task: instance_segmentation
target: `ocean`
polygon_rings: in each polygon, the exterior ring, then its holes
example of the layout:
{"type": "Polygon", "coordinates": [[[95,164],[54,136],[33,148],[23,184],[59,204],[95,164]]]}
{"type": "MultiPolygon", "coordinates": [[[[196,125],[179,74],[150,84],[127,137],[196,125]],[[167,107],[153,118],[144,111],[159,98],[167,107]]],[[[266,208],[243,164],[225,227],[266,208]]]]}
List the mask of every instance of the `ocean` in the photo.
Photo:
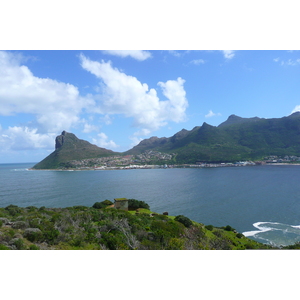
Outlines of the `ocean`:
{"type": "Polygon", "coordinates": [[[291,165],[206,168],[151,169],[78,171],[37,171],[29,170],[35,163],[26,164],[0,164],[0,207],[5,207],[10,204],[25,207],[29,206],[64,207],[79,205],[91,206],[95,203],[103,200],[126,197],[146,201],[150,206],[151,210],[161,214],[166,211],[171,215],[184,215],[195,221],[208,225],[221,226],[229,225],[250,238],[266,244],[281,245],[288,245],[300,241],[300,187],[299,182],[300,166],[291,165]]]}

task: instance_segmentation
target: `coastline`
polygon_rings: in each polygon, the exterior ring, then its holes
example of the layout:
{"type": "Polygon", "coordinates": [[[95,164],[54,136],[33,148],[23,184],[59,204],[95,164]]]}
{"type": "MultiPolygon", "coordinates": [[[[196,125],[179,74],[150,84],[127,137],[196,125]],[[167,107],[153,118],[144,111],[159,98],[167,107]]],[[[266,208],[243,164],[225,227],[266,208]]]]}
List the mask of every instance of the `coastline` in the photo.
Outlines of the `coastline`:
{"type": "Polygon", "coordinates": [[[197,165],[193,164],[173,165],[136,165],[132,166],[112,167],[90,167],[63,169],[39,169],[29,168],[26,170],[33,171],[96,171],[119,170],[124,170],[147,169],[160,169],[179,168],[177,169],[184,168],[209,168],[232,167],[243,167],[266,166],[300,166],[300,163],[267,163],[259,164],[251,162],[247,162],[245,163],[237,163],[233,164],[233,163],[210,164],[201,164],[197,165]]]}

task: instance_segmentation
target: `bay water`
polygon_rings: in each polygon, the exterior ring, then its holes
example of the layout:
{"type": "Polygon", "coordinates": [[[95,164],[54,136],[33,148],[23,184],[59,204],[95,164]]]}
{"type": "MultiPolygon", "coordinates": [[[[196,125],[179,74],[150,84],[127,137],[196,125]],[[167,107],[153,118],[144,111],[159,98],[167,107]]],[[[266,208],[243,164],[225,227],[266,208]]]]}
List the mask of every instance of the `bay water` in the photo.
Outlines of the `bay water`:
{"type": "Polygon", "coordinates": [[[292,165],[203,168],[153,169],[69,171],[46,171],[29,170],[35,163],[26,164],[0,164],[0,207],[5,207],[12,204],[22,207],[32,206],[41,207],[68,207],[78,205],[92,206],[96,202],[108,199],[112,201],[116,198],[132,198],[144,201],[149,204],[151,210],[161,214],[166,211],[171,215],[184,215],[195,221],[208,225],[221,226],[229,225],[245,235],[262,243],[277,245],[288,245],[300,241],[300,166],[292,165]]]}

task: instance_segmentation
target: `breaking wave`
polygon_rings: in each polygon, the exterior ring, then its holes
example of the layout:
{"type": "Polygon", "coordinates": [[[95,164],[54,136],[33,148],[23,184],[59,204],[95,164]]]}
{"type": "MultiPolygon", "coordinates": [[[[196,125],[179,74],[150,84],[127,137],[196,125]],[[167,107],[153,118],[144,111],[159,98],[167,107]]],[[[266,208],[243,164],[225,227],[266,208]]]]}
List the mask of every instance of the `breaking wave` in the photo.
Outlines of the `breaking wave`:
{"type": "Polygon", "coordinates": [[[300,225],[295,226],[293,225],[284,224],[275,222],[257,222],[252,225],[259,230],[249,231],[243,232],[243,235],[254,239],[258,241],[263,243],[268,244],[275,246],[285,246],[294,244],[300,241],[300,225]]]}

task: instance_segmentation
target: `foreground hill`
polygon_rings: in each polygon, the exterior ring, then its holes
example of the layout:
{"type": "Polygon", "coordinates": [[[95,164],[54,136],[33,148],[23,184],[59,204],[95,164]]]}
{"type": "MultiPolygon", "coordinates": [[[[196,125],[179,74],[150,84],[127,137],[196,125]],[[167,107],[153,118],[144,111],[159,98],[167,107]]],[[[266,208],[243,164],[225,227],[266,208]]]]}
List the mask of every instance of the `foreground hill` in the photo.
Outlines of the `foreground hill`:
{"type": "Polygon", "coordinates": [[[42,207],[38,208],[33,206],[22,208],[14,205],[10,205],[4,208],[0,208],[0,250],[12,250],[87,249],[110,250],[120,249],[127,250],[133,249],[142,250],[201,250],[218,249],[222,250],[239,249],[274,249],[273,247],[259,243],[242,235],[229,226],[218,228],[211,225],[205,226],[199,223],[193,222],[186,217],[180,215],[176,217],[153,213],[146,209],[135,209],[131,211],[122,211],[96,204],[105,204],[108,200],[99,203],[95,203],[93,207],[79,206],[64,208],[48,208],[42,207]]]}
{"type": "Polygon", "coordinates": [[[243,118],[233,115],[228,118],[228,120],[216,127],[205,123],[201,126],[197,126],[190,131],[184,129],[169,138],[165,138],[151,137],[140,142],[137,146],[126,152],[126,154],[139,154],[146,150],[153,150],[170,153],[176,153],[176,163],[194,163],[198,161],[211,162],[229,162],[243,160],[257,160],[261,159],[265,156],[272,155],[284,156],[285,155],[300,155],[300,112],[297,112],[287,117],[269,119],[257,118],[243,118]]]}
{"type": "Polygon", "coordinates": [[[68,167],[68,162],[75,160],[79,160],[91,158],[95,158],[114,155],[116,153],[110,150],[105,149],[92,144],[84,140],[78,139],[74,134],[63,131],[61,135],[57,136],[55,142],[55,151],[33,167],[33,169],[52,169],[68,167]]]}

